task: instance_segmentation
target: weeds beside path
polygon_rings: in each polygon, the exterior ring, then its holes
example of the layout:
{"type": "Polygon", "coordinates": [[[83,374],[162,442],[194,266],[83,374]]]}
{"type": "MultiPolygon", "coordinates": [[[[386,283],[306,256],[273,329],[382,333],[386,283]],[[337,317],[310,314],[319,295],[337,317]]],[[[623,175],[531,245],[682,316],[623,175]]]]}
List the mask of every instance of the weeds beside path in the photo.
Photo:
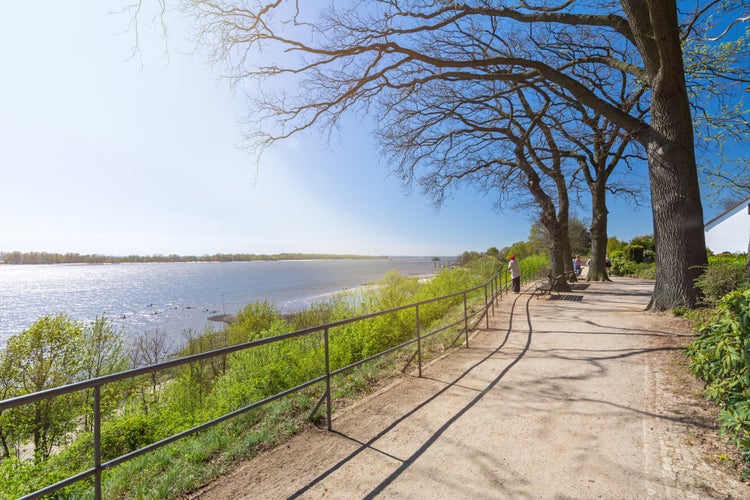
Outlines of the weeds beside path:
{"type": "Polygon", "coordinates": [[[737,479],[738,474],[731,466],[732,455],[717,436],[715,410],[701,399],[701,385],[688,374],[682,348],[694,337],[686,320],[666,314],[644,313],[654,283],[642,280],[617,279],[612,283],[582,285],[560,298],[540,299],[524,294],[507,296],[495,310],[488,326],[471,336],[469,348],[460,347],[423,369],[423,377],[405,376],[335,416],[331,433],[312,427],[284,444],[237,466],[235,470],[189,497],[205,499],[264,498],[365,498],[369,497],[440,498],[750,498],[750,487],[737,479]]]}

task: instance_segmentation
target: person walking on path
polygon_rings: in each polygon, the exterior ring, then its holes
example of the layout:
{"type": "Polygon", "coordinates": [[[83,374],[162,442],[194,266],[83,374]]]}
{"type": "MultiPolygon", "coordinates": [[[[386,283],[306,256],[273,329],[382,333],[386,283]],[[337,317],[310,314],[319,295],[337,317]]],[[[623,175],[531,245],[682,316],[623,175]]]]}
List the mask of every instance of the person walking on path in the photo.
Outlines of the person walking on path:
{"type": "Polygon", "coordinates": [[[513,291],[516,293],[520,293],[520,282],[521,274],[520,269],[518,263],[515,258],[515,255],[511,255],[508,265],[508,269],[510,273],[512,280],[513,291]]]}

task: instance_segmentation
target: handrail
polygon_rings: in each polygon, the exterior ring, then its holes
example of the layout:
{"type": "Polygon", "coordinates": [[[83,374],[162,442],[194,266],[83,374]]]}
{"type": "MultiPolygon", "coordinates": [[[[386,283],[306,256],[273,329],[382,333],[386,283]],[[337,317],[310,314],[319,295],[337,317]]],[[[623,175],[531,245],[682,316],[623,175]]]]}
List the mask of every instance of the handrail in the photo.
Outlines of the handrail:
{"type": "MultiPolygon", "coordinates": [[[[323,382],[327,385],[322,399],[326,399],[326,412],[327,428],[331,432],[331,378],[355,367],[415,343],[419,377],[422,377],[422,361],[421,342],[426,338],[463,323],[463,327],[451,346],[463,335],[468,348],[469,334],[484,317],[489,324],[489,312],[494,313],[494,302],[509,290],[508,272],[504,271],[495,275],[483,284],[466,290],[406,305],[291,332],[166,361],[156,364],[132,369],[0,401],[0,412],[32,403],[88,389],[93,389],[93,434],[94,438],[93,453],[94,463],[93,467],[23,497],[27,499],[38,498],[80,481],[94,477],[95,499],[101,499],[101,473],[105,470],[247,412],[310,386],[323,382]],[[100,392],[102,387],[108,384],[152,373],[289,339],[304,336],[320,332],[324,333],[325,374],[201,424],[105,462],[101,462],[101,415],[100,392]],[[412,308],[415,308],[415,337],[371,356],[354,362],[332,371],[329,359],[329,330],[340,326],[412,308]],[[419,307],[433,302],[463,296],[464,315],[459,320],[430,332],[420,332],[419,307]],[[484,288],[484,305],[476,311],[469,313],[467,295],[484,288]],[[471,325],[470,318],[477,320],[471,325]]],[[[534,277],[535,271],[525,277],[524,281],[534,277]]],[[[318,410],[320,403],[315,408],[314,413],[318,410]]],[[[407,364],[413,361],[414,355],[407,364]]]]}

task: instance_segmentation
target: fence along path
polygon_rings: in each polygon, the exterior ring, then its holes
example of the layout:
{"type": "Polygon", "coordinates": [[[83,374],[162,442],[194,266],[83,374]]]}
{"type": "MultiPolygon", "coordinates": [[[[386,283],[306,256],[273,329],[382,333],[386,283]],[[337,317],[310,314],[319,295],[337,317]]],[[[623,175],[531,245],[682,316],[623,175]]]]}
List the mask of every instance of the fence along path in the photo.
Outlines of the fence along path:
{"type": "Polygon", "coordinates": [[[707,431],[699,418],[688,413],[697,405],[676,388],[670,397],[665,392],[663,366],[689,339],[683,319],[644,313],[654,282],[620,279],[614,282],[574,286],[574,291],[554,299],[532,297],[532,286],[522,295],[506,297],[496,308],[487,328],[482,321],[466,349],[462,347],[423,368],[422,378],[407,375],[334,417],[332,433],[312,427],[285,444],[240,465],[234,471],[191,496],[200,499],[261,498],[430,498],[555,498],[559,497],[660,498],[750,497],[750,489],[725,472],[707,465],[700,450],[688,446],[686,437],[707,431]]]}

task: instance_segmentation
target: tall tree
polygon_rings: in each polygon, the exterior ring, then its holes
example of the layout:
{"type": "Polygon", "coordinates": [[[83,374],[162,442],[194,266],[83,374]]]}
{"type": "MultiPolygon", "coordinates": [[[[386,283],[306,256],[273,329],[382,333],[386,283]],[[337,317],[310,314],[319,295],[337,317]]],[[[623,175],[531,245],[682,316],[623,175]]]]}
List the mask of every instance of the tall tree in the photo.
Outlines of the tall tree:
{"type": "Polygon", "coordinates": [[[191,3],[202,25],[202,38],[214,48],[217,59],[232,63],[237,81],[258,80],[253,137],[261,147],[315,125],[335,126],[346,111],[366,111],[376,107],[381,124],[392,118],[388,113],[393,102],[410,102],[430,81],[461,82],[508,82],[525,83],[542,80],[563,89],[570,97],[620,127],[645,149],[648,159],[654,229],[657,242],[657,277],[650,308],[659,310],[679,305],[693,306],[699,299],[693,281],[706,261],[703,224],[690,109],[681,50],[681,35],[676,0],[623,0],[618,3],[561,0],[557,3],[521,1],[512,7],[490,0],[463,2],[392,0],[336,3],[320,13],[316,7],[293,0],[258,0],[249,9],[233,0],[195,0],[191,3]],[[586,85],[580,74],[608,71],[613,68],[627,76],[632,93],[646,87],[650,113],[646,119],[625,109],[586,85]],[[564,31],[576,42],[576,60],[561,62],[542,51],[545,33],[564,31]],[[597,50],[603,46],[618,47],[625,57],[614,58],[597,50]],[[278,81],[278,94],[268,90],[268,78],[278,81]],[[274,61],[260,57],[264,52],[272,55],[274,61]]]}
{"type": "MultiPolygon", "coordinates": [[[[83,380],[92,379],[125,370],[129,367],[129,360],[125,352],[123,329],[117,331],[111,322],[104,316],[100,316],[83,326],[80,355],[82,359],[78,377],[83,380]]],[[[122,398],[123,387],[115,383],[105,385],[101,389],[101,409],[103,414],[114,410],[122,398]]],[[[88,390],[85,395],[83,405],[87,408],[93,408],[93,390],[88,390]]],[[[89,413],[86,413],[83,420],[83,427],[90,431],[92,422],[89,418],[89,413]]]]}
{"type": "Polygon", "coordinates": [[[471,185],[497,196],[496,206],[501,207],[510,200],[510,205],[530,220],[541,221],[550,237],[551,274],[556,275],[572,270],[568,237],[569,202],[566,163],[555,134],[543,117],[553,112],[549,93],[537,88],[525,88],[514,85],[499,85],[495,82],[464,85],[459,83],[431,82],[421,92],[419,107],[406,103],[393,103],[390,112],[398,118],[380,128],[377,135],[394,171],[408,185],[417,181],[425,194],[430,196],[436,206],[440,205],[449,190],[457,185],[471,185]]]}
{"type": "MultiPolygon", "coordinates": [[[[41,317],[22,333],[8,339],[5,349],[1,354],[0,366],[12,367],[11,396],[29,394],[72,383],[78,379],[83,361],[82,344],[83,326],[61,314],[41,317]]],[[[13,418],[0,423],[8,424],[10,433],[21,439],[32,437],[35,459],[38,461],[48,457],[53,447],[63,443],[67,434],[75,428],[80,412],[80,397],[73,394],[31,403],[9,413],[13,418]]],[[[4,428],[0,434],[7,435],[4,428]]]]}

